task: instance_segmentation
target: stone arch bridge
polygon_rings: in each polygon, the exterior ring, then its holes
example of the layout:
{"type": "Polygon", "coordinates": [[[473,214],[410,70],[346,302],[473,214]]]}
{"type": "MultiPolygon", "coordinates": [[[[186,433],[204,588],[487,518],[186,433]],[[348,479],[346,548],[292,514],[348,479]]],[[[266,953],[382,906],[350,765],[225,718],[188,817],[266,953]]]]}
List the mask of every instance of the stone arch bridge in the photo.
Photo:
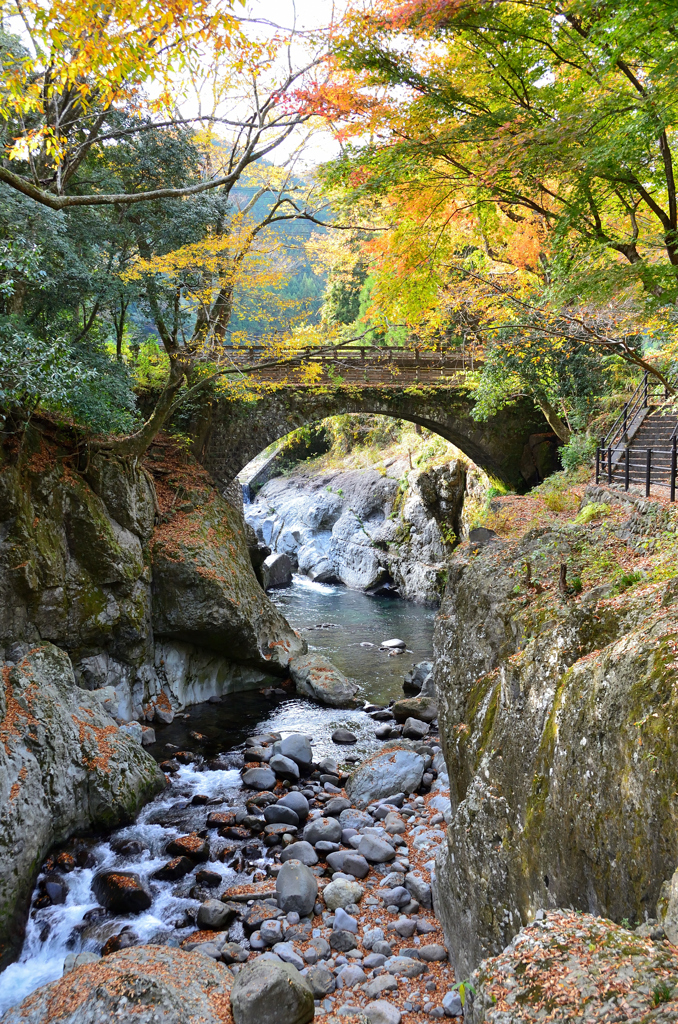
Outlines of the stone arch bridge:
{"type": "Polygon", "coordinates": [[[493,477],[518,490],[539,481],[555,468],[555,436],[531,402],[522,401],[485,422],[476,422],[471,415],[473,403],[461,386],[460,372],[470,364],[464,357],[397,349],[352,349],[336,350],[335,357],[316,356],[322,371],[312,386],[300,383],[300,371],[288,365],[265,368],[251,375],[252,383],[266,385],[257,396],[248,400],[222,400],[213,404],[193,427],[196,454],[221,486],[227,487],[249,462],[274,442],[298,428],[338,414],[353,413],[380,414],[416,423],[448,440],[493,477]]]}

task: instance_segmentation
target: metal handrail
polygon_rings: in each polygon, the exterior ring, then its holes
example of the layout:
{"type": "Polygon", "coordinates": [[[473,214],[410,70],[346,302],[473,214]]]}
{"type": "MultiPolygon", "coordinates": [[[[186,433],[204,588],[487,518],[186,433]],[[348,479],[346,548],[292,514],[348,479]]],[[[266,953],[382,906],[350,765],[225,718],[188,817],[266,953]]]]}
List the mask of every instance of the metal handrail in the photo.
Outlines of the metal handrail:
{"type": "MultiPolygon", "coordinates": [[[[635,468],[645,466],[645,496],[650,497],[653,469],[663,475],[666,471],[666,465],[653,464],[653,456],[670,457],[669,477],[670,501],[676,502],[676,485],[678,477],[678,424],[670,438],[670,446],[657,446],[633,450],[629,444],[618,446],[608,445],[605,449],[598,447],[596,451],[596,462],[595,481],[599,485],[601,475],[606,475],[608,484],[612,484],[614,475],[622,460],[617,465],[613,464],[613,453],[623,455],[624,483],[624,490],[628,492],[630,484],[630,472],[632,460],[635,468]]],[[[655,483],[665,483],[665,480],[655,480],[655,483]]]]}

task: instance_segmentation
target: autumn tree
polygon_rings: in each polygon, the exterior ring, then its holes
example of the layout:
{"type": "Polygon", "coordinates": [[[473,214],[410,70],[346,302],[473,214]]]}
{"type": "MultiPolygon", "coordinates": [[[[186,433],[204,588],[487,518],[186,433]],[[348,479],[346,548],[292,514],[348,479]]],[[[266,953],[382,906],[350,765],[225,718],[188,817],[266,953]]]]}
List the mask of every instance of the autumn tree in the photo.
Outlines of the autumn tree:
{"type": "Polygon", "coordinates": [[[198,361],[222,339],[233,306],[234,268],[244,266],[260,233],[274,221],[312,216],[307,194],[286,174],[261,163],[308,120],[309,114],[293,95],[319,60],[312,52],[303,66],[293,67],[289,35],[275,30],[264,39],[231,4],[215,5],[198,0],[159,4],[151,0],[140,5],[117,0],[107,4],[58,0],[49,4],[0,2],[1,24],[16,31],[0,39],[3,82],[0,91],[0,118],[4,147],[0,178],[3,188],[40,207],[69,217],[79,211],[101,211],[99,241],[108,243],[110,258],[98,295],[94,289],[85,320],[86,334],[105,307],[116,324],[119,348],[129,301],[130,265],[143,265],[143,293],[169,360],[169,378],[148,422],[130,437],[105,442],[109,448],[125,454],[139,454],[166,420],[198,361]],[[212,259],[192,274],[174,275],[169,305],[167,280],[152,262],[201,243],[212,259]],[[258,222],[232,202],[235,187],[259,165],[257,196],[271,194],[272,201],[258,222]],[[195,274],[203,279],[202,301],[195,305],[195,274]]]}

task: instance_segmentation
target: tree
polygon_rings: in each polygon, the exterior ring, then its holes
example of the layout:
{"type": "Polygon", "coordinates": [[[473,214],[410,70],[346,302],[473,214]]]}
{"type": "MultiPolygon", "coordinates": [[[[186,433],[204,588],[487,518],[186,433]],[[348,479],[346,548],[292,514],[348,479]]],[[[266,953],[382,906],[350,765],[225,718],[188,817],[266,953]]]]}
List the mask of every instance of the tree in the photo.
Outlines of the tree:
{"type": "Polygon", "coordinates": [[[100,208],[111,214],[98,222],[104,234],[95,234],[98,250],[108,250],[99,287],[91,287],[81,332],[86,336],[104,309],[113,317],[119,354],[130,300],[130,263],[144,267],[142,291],[169,359],[169,378],[147,423],[131,437],[105,441],[107,448],[132,456],[142,452],[174,407],[199,358],[215,355],[233,308],[235,269],[243,265],[262,229],[275,221],[313,216],[287,175],[271,170],[256,194],[273,193],[273,204],[260,222],[245,224],[247,213],[234,210],[229,196],[244,176],[311,116],[292,95],[318,61],[314,55],[298,70],[291,63],[290,38],[276,32],[265,44],[246,31],[248,23],[228,4],[213,5],[203,0],[179,0],[168,5],[149,0],[141,5],[115,0],[107,5],[71,0],[0,2],[1,23],[21,22],[21,38],[4,35],[0,40],[4,76],[0,94],[0,115],[6,155],[0,167],[0,183],[43,208],[71,216],[100,208]],[[169,284],[160,278],[158,259],[181,261],[180,251],[187,245],[229,253],[224,265],[193,267],[193,277],[208,277],[198,309],[186,301],[191,273],[169,284]],[[193,113],[181,113],[192,101],[193,113]],[[230,235],[237,221],[237,241],[230,235]],[[210,300],[203,300],[216,280],[210,300]],[[206,95],[212,103],[205,113],[206,95]]]}

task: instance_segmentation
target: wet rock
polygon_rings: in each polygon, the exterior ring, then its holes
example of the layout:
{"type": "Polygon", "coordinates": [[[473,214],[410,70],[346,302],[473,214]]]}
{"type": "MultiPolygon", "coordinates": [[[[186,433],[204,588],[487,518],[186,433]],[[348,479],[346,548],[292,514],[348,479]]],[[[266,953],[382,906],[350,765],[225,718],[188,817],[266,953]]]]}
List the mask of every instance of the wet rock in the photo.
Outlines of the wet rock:
{"type": "Polygon", "coordinates": [[[292,965],[270,959],[260,958],[243,966],[236,978],[231,993],[231,1007],[235,1024],[262,1024],[269,1021],[279,1024],[306,1024],[313,1020],[315,1010],[313,991],[292,965]]]}
{"type": "Polygon", "coordinates": [[[305,841],[301,841],[290,844],[281,855],[281,860],[283,863],[289,860],[295,859],[300,861],[305,865],[310,867],[318,863],[318,857],[311,844],[305,841]]]}
{"type": "Polygon", "coordinates": [[[264,590],[288,586],[292,581],[293,566],[289,556],[283,553],[271,553],[266,557],[261,565],[260,570],[262,585],[264,590]]]}
{"type": "Polygon", "coordinates": [[[267,823],[280,823],[292,825],[296,828],[299,824],[299,818],[295,811],[290,807],[278,803],[265,808],[264,813],[264,818],[267,823]]]}
{"type": "Polygon", "coordinates": [[[199,954],[162,946],[148,945],[120,951],[95,962],[83,964],[57,981],[40,988],[6,1013],[2,1024],[40,1024],[55,1019],[55,1007],[68,1008],[64,1017],[64,1011],[56,1011],[61,1019],[71,1024],[103,1024],[110,1021],[119,1021],[122,1006],[127,1019],[160,1021],[164,1024],[184,1024],[191,1019],[205,1024],[223,1024],[224,1017],[221,1008],[229,996],[233,978],[226,968],[199,954]]]}
{"type": "Polygon", "coordinates": [[[300,776],[298,765],[291,759],[286,757],[281,754],[274,754],[269,761],[269,767],[278,777],[291,782],[298,781],[300,776]]]}
{"type": "Polygon", "coordinates": [[[386,798],[398,790],[408,794],[416,790],[421,783],[424,770],[424,758],[409,746],[392,743],[367,759],[350,776],[346,786],[347,795],[358,808],[363,809],[375,801],[386,798]]]}
{"type": "Polygon", "coordinates": [[[383,648],[395,650],[396,649],[403,649],[407,646],[405,642],[398,638],[395,638],[383,641],[382,641],[380,645],[383,648]]]}
{"type": "Polygon", "coordinates": [[[234,826],[227,826],[218,830],[219,836],[226,839],[237,841],[247,841],[250,837],[251,834],[249,828],[234,826]]]}
{"type": "Polygon", "coordinates": [[[267,819],[263,818],[258,815],[252,815],[248,814],[241,820],[240,824],[251,833],[258,834],[264,831],[267,819]]]}
{"type": "Polygon", "coordinates": [[[357,738],[353,733],[348,730],[343,728],[339,728],[333,732],[331,738],[334,743],[341,745],[351,745],[357,743],[357,738]]]}
{"type": "Polygon", "coordinates": [[[217,872],[205,869],[201,869],[196,874],[196,882],[200,885],[206,886],[209,888],[215,888],[220,886],[223,882],[223,876],[217,872]]]}
{"type": "Polygon", "coordinates": [[[406,674],[403,685],[403,689],[407,692],[418,692],[421,690],[425,680],[431,672],[433,667],[433,663],[429,661],[422,661],[414,666],[412,670],[406,674]]]}
{"type": "Polygon", "coordinates": [[[343,908],[350,905],[359,903],[364,893],[363,887],[356,882],[351,882],[345,879],[338,879],[328,884],[323,891],[323,899],[328,909],[333,911],[340,907],[343,908]]]}
{"type": "Polygon", "coordinates": [[[207,861],[209,857],[210,848],[208,840],[201,838],[195,832],[191,834],[176,838],[169,843],[166,848],[167,853],[176,857],[185,856],[197,863],[207,861]]]}
{"type": "Polygon", "coordinates": [[[305,827],[302,834],[303,839],[313,845],[320,841],[338,842],[341,838],[342,826],[335,818],[329,817],[322,817],[309,822],[305,827]]]}
{"type": "Polygon", "coordinates": [[[320,966],[314,966],[309,969],[306,976],[306,980],[310,987],[316,999],[323,999],[335,990],[336,984],[334,977],[330,971],[320,966]]]}
{"type": "Polygon", "coordinates": [[[269,767],[249,768],[242,776],[242,782],[247,787],[259,790],[269,790],[275,785],[276,779],[274,772],[269,767]]]}
{"type": "Polygon", "coordinates": [[[277,903],[282,912],[296,911],[302,917],[312,912],[318,892],[318,884],[315,876],[305,864],[296,860],[289,860],[283,864],[276,880],[277,903]]]}
{"type": "Polygon", "coordinates": [[[235,918],[235,913],[233,909],[219,900],[215,899],[210,899],[202,903],[198,911],[197,920],[198,927],[205,930],[211,930],[218,931],[228,928],[235,918]]]}
{"type": "Polygon", "coordinates": [[[401,1013],[399,1009],[387,1001],[381,1000],[376,1000],[366,1006],[363,1012],[370,1024],[400,1024],[401,1020],[401,1013]]]}
{"type": "Polygon", "coordinates": [[[125,914],[129,913],[134,914],[140,913],[150,908],[152,900],[150,895],[143,886],[138,875],[128,872],[110,870],[98,873],[93,879],[92,888],[96,897],[101,905],[114,913],[125,914]]]}
{"type": "Polygon", "coordinates": [[[324,657],[314,654],[309,654],[304,656],[293,658],[289,665],[289,670],[298,692],[306,694],[322,704],[332,707],[358,707],[362,702],[355,697],[359,685],[353,680],[347,679],[324,657]]]}
{"type": "Polygon", "coordinates": [[[101,959],[100,955],[90,951],[86,951],[79,953],[70,953],[66,955],[64,962],[63,972],[64,976],[82,965],[94,963],[101,959]]]}
{"type": "Polygon", "coordinates": [[[65,903],[68,888],[64,881],[54,878],[48,878],[43,880],[40,887],[47,901],[46,905],[59,905],[65,903]]]}
{"type": "Polygon", "coordinates": [[[152,877],[160,881],[174,881],[180,879],[193,870],[195,863],[186,856],[180,856],[174,858],[153,873],[152,877]]]}
{"type": "Polygon", "coordinates": [[[392,736],[393,732],[392,726],[388,724],[384,724],[375,729],[375,738],[382,740],[386,740],[392,736]]]}
{"type": "Polygon", "coordinates": [[[300,767],[310,767],[313,760],[313,753],[310,741],[306,736],[300,733],[293,733],[274,744],[273,753],[279,753],[285,757],[291,759],[300,767]]]}
{"type": "Polygon", "coordinates": [[[130,928],[124,928],[121,932],[110,937],[104,945],[101,951],[101,956],[107,956],[118,951],[136,946],[139,942],[138,936],[130,928]]]}
{"type": "Polygon", "coordinates": [[[144,848],[142,843],[138,840],[126,839],[113,839],[110,844],[111,848],[118,854],[129,857],[141,854],[144,848]]]}
{"type": "Polygon", "coordinates": [[[404,724],[402,734],[404,738],[408,738],[414,740],[422,740],[428,733],[430,727],[428,723],[412,717],[408,717],[404,724]]]}

